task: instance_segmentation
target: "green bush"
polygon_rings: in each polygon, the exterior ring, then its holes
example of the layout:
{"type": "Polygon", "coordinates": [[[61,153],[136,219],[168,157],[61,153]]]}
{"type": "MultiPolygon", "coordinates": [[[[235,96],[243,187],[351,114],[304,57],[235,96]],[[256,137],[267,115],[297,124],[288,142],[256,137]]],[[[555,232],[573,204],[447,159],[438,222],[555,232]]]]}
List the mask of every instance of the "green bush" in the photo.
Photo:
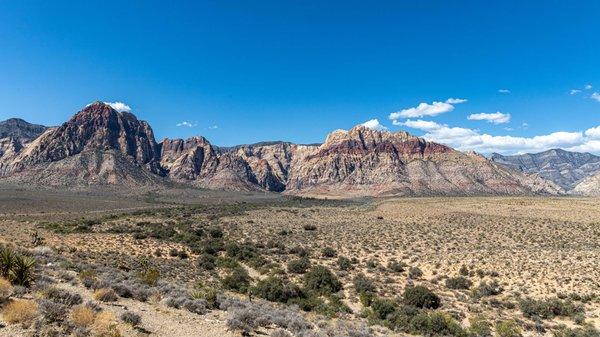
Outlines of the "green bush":
{"type": "Polygon", "coordinates": [[[352,264],[351,260],[345,257],[341,256],[340,256],[337,261],[337,264],[340,270],[344,270],[344,271],[352,269],[352,264]]]}
{"type": "Polygon", "coordinates": [[[450,315],[440,312],[421,312],[414,317],[410,322],[411,332],[415,334],[421,334],[427,336],[448,336],[467,337],[469,336],[468,332],[463,329],[460,324],[453,319],[450,315]]]}
{"type": "Polygon", "coordinates": [[[538,300],[527,298],[520,301],[520,308],[524,316],[529,317],[527,318],[538,317],[544,319],[550,319],[558,316],[569,317],[573,317],[578,314],[583,313],[583,307],[577,305],[570,301],[564,301],[557,298],[546,299],[538,300]]]}
{"type": "Polygon", "coordinates": [[[24,256],[15,252],[9,248],[0,248],[0,276],[8,280],[13,284],[27,287],[33,282],[36,260],[33,258],[28,256],[24,256]]]}
{"type": "Polygon", "coordinates": [[[315,266],[309,271],[305,274],[304,279],[304,285],[307,290],[313,291],[318,294],[322,295],[335,293],[342,290],[342,284],[338,279],[330,270],[325,267],[321,266],[315,266]]]}
{"type": "Polygon", "coordinates": [[[600,336],[600,332],[595,327],[591,325],[587,325],[586,327],[580,328],[571,329],[563,326],[554,332],[554,337],[596,337],[600,336]]]}
{"type": "Polygon", "coordinates": [[[296,274],[304,274],[309,269],[311,264],[310,260],[306,257],[303,257],[298,259],[292,260],[288,262],[287,267],[288,272],[296,274]]]}
{"type": "Polygon", "coordinates": [[[271,276],[258,282],[254,288],[253,293],[260,297],[269,301],[276,302],[287,303],[290,299],[300,297],[302,296],[302,292],[298,286],[275,276],[271,276]]]}
{"type": "Polygon", "coordinates": [[[358,294],[369,293],[375,293],[377,290],[374,284],[374,282],[362,273],[358,273],[355,277],[354,276],[353,283],[355,290],[358,294]]]}
{"type": "Polygon", "coordinates": [[[470,319],[470,324],[469,331],[473,337],[491,337],[492,333],[491,324],[484,318],[480,316],[475,316],[470,319]]]}
{"type": "Polygon", "coordinates": [[[388,267],[389,270],[396,273],[400,273],[404,272],[407,266],[405,263],[393,260],[389,262],[387,267],[388,267]]]}
{"type": "Polygon", "coordinates": [[[383,299],[377,298],[372,301],[371,306],[372,309],[377,318],[383,320],[385,319],[395,311],[396,305],[394,302],[388,299],[383,299]]]}
{"type": "Polygon", "coordinates": [[[518,337],[522,336],[521,334],[521,330],[517,324],[514,320],[505,320],[507,321],[502,321],[497,323],[496,326],[496,335],[499,337],[518,337]]]}
{"type": "Polygon", "coordinates": [[[233,269],[231,273],[223,278],[222,283],[225,288],[231,290],[243,293],[247,292],[250,282],[250,277],[246,271],[242,266],[237,268],[233,269]]]}
{"type": "Polygon", "coordinates": [[[336,250],[330,247],[325,247],[322,252],[323,257],[332,258],[336,256],[337,254],[336,250]]]}
{"type": "Polygon", "coordinates": [[[456,290],[459,289],[468,289],[472,286],[472,282],[468,279],[462,276],[456,276],[458,277],[453,277],[446,279],[445,284],[447,288],[456,290]]]}
{"type": "Polygon", "coordinates": [[[440,298],[434,293],[427,288],[423,286],[409,286],[405,288],[403,295],[403,300],[406,305],[411,305],[420,308],[435,309],[440,306],[440,298]]]}

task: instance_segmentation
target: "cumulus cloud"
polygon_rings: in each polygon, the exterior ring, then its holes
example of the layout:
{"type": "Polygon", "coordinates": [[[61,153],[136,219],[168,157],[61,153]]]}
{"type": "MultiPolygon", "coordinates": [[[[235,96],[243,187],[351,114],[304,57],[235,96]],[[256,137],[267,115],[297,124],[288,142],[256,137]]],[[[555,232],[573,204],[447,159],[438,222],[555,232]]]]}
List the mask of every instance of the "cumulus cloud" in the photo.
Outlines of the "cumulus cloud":
{"type": "Polygon", "coordinates": [[[598,92],[594,92],[593,94],[592,92],[591,98],[599,102],[600,102],[600,93],[598,92]]]}
{"type": "Polygon", "coordinates": [[[218,126],[216,125],[211,125],[213,126],[210,126],[207,128],[211,130],[218,129],[218,126]]]}
{"type": "Polygon", "coordinates": [[[378,120],[379,119],[372,119],[370,120],[360,124],[370,129],[380,131],[384,131],[388,130],[388,128],[382,125],[378,120]]]}
{"type": "Polygon", "coordinates": [[[581,90],[577,89],[572,89],[571,91],[570,89],[570,94],[573,95],[575,95],[581,92],[581,90]]]}
{"type": "Polygon", "coordinates": [[[501,93],[506,94],[511,93],[511,91],[507,89],[499,89],[498,92],[501,93]]]}
{"type": "Polygon", "coordinates": [[[454,110],[454,105],[463,103],[467,101],[466,99],[454,98],[450,98],[443,102],[434,102],[430,104],[426,103],[421,103],[416,107],[401,110],[401,111],[391,113],[388,118],[393,121],[396,121],[401,118],[415,118],[429,116],[436,116],[454,110]]]}
{"type": "Polygon", "coordinates": [[[496,136],[483,133],[473,129],[458,127],[451,127],[447,125],[430,121],[418,120],[408,120],[399,124],[426,132],[423,138],[448,145],[462,151],[473,150],[484,153],[490,153],[494,152],[507,153],[539,152],[554,148],[561,148],[573,151],[579,151],[600,152],[600,138],[595,138],[600,136],[600,126],[586,130],[585,133],[580,131],[574,132],[567,132],[561,131],[548,134],[531,137],[501,136],[496,136]]]}
{"type": "Polygon", "coordinates": [[[131,108],[126,104],[122,102],[105,102],[103,103],[107,104],[117,111],[120,112],[131,112],[131,108]]]}
{"type": "Polygon", "coordinates": [[[584,88],[587,90],[589,90],[593,88],[591,84],[586,84],[584,88]]]}
{"type": "Polygon", "coordinates": [[[596,126],[598,127],[591,128],[586,130],[585,133],[586,136],[592,139],[596,139],[600,140],[600,126],[596,126]]]}
{"type": "Polygon", "coordinates": [[[193,127],[197,126],[197,123],[193,122],[186,121],[182,121],[182,122],[176,124],[177,127],[193,127]]]}
{"type": "Polygon", "coordinates": [[[509,114],[505,114],[500,112],[496,112],[494,113],[482,113],[472,114],[468,116],[468,120],[473,120],[480,121],[484,120],[491,123],[496,124],[500,124],[507,123],[510,121],[511,115],[509,114]]]}

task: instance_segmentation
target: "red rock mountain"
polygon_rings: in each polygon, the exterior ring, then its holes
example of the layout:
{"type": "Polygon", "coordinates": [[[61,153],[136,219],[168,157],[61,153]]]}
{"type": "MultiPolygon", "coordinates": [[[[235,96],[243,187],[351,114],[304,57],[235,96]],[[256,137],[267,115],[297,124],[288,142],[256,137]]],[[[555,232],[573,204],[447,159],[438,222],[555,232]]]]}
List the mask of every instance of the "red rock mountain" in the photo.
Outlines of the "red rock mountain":
{"type": "Polygon", "coordinates": [[[4,179],[54,185],[84,185],[103,184],[150,185],[173,181],[212,189],[265,190],[300,195],[364,196],[369,195],[436,195],[556,193],[561,189],[548,181],[500,166],[479,155],[463,153],[443,145],[427,141],[404,132],[375,131],[360,125],[348,131],[339,130],[331,133],[322,145],[300,145],[283,142],[262,143],[225,149],[216,147],[201,136],[188,139],[165,139],[159,145],[155,142],[152,130],[146,122],[138,120],[133,114],[117,111],[105,103],[95,102],[85,108],[63,125],[48,130],[21,148],[7,143],[3,148],[10,149],[12,155],[0,157],[0,174],[4,179]]]}

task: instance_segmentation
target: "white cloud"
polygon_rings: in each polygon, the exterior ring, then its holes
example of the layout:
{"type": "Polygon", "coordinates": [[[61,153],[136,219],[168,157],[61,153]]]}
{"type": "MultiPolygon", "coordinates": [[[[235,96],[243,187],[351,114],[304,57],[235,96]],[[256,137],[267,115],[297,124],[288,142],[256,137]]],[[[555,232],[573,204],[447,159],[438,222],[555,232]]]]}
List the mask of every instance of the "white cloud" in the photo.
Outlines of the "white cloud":
{"type": "Polygon", "coordinates": [[[388,130],[388,128],[382,125],[378,120],[379,119],[372,119],[370,120],[360,124],[370,129],[378,131],[384,131],[388,130]]]}
{"type": "Polygon", "coordinates": [[[586,84],[584,88],[587,90],[589,90],[593,88],[591,84],[586,84]]]}
{"type": "Polygon", "coordinates": [[[213,126],[210,126],[207,128],[211,130],[218,129],[218,126],[216,125],[211,125],[213,126]]]}
{"type": "Polygon", "coordinates": [[[176,124],[177,127],[193,127],[197,126],[197,123],[193,122],[186,121],[182,121],[182,122],[176,124]]]}
{"type": "Polygon", "coordinates": [[[506,94],[511,93],[511,91],[507,89],[499,89],[498,92],[501,93],[506,94]]]}
{"type": "Polygon", "coordinates": [[[598,92],[594,92],[593,94],[592,92],[591,98],[599,102],[600,102],[600,93],[598,92]]]}
{"type": "Polygon", "coordinates": [[[131,108],[126,104],[122,102],[104,102],[104,103],[109,105],[110,106],[115,110],[119,112],[131,112],[131,108]]]}
{"type": "Polygon", "coordinates": [[[586,136],[592,139],[596,139],[600,140],[600,126],[596,126],[598,127],[591,128],[586,130],[585,133],[586,136]]]}
{"type": "Polygon", "coordinates": [[[577,89],[572,89],[571,91],[570,89],[570,94],[573,95],[575,95],[581,92],[581,90],[577,89]]]}
{"type": "Polygon", "coordinates": [[[391,113],[389,116],[389,120],[395,121],[401,118],[412,118],[430,116],[436,116],[454,110],[454,105],[463,103],[467,101],[466,99],[454,98],[450,98],[443,102],[434,102],[430,104],[426,103],[421,103],[416,107],[401,110],[401,111],[391,113]]]}
{"type": "Polygon", "coordinates": [[[494,124],[500,124],[507,123],[509,122],[511,117],[510,114],[505,114],[500,112],[497,112],[493,113],[484,113],[472,114],[468,116],[468,120],[474,120],[479,121],[484,120],[494,124]]]}
{"type": "Polygon", "coordinates": [[[426,132],[424,138],[450,146],[462,151],[472,150],[484,153],[498,152],[511,154],[514,153],[539,152],[554,148],[562,148],[573,151],[581,151],[600,152],[600,138],[596,139],[600,134],[600,126],[586,130],[585,133],[579,131],[575,132],[568,132],[560,131],[545,135],[530,137],[502,136],[497,136],[481,133],[477,130],[459,127],[451,127],[447,125],[430,121],[416,120],[408,120],[399,124],[426,132]]]}
{"type": "Polygon", "coordinates": [[[467,99],[453,98],[448,98],[445,103],[452,104],[459,104],[467,102],[467,99]]]}

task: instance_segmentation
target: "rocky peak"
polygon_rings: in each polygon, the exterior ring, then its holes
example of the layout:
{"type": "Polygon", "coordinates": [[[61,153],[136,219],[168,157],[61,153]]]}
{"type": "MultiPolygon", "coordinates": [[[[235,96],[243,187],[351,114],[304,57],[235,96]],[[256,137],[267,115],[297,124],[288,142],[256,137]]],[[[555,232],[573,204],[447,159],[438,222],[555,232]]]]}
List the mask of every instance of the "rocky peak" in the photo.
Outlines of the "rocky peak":
{"type": "Polygon", "coordinates": [[[13,138],[22,141],[26,141],[35,139],[45,131],[47,127],[40,125],[32,124],[27,122],[22,119],[16,118],[12,118],[7,120],[0,122],[0,139],[7,138],[13,138]]]}
{"type": "Polygon", "coordinates": [[[94,102],[77,113],[68,121],[59,126],[44,133],[15,159],[13,170],[19,171],[27,166],[59,161],[79,154],[86,151],[112,151],[117,155],[123,156],[132,163],[145,166],[153,173],[160,174],[159,160],[160,156],[159,149],[155,141],[152,129],[146,122],[138,120],[133,114],[125,112],[118,112],[109,105],[101,102],[94,102]]]}

